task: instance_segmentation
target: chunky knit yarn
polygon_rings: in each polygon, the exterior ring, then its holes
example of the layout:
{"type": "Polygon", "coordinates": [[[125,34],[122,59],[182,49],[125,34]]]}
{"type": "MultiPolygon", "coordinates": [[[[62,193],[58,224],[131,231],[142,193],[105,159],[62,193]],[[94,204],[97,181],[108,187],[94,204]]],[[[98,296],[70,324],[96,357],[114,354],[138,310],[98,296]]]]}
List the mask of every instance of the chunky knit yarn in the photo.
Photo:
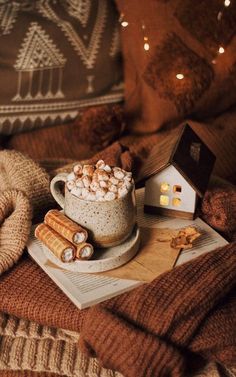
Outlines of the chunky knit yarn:
{"type": "Polygon", "coordinates": [[[31,207],[28,199],[23,192],[15,190],[8,190],[0,193],[0,264],[0,274],[10,268],[15,263],[16,263],[22,254],[30,232],[31,222],[31,207]]]}
{"type": "Polygon", "coordinates": [[[26,157],[19,152],[11,150],[4,150],[0,152],[0,191],[11,189],[16,189],[25,193],[33,209],[33,215],[36,216],[43,210],[41,209],[49,206],[52,201],[52,198],[49,191],[49,177],[45,170],[43,169],[31,159],[26,157]]]}
{"type": "MultiPolygon", "coordinates": [[[[37,323],[22,319],[0,312],[0,377],[2,377],[1,370],[8,371],[22,371],[30,370],[31,372],[56,373],[61,376],[76,377],[123,377],[117,372],[105,369],[98,365],[97,359],[90,359],[80,352],[77,345],[79,337],[78,333],[61,329],[41,325],[37,323]]],[[[25,377],[27,376],[27,372],[25,372],[25,377]]],[[[29,377],[34,376],[30,374],[29,377]]]]}

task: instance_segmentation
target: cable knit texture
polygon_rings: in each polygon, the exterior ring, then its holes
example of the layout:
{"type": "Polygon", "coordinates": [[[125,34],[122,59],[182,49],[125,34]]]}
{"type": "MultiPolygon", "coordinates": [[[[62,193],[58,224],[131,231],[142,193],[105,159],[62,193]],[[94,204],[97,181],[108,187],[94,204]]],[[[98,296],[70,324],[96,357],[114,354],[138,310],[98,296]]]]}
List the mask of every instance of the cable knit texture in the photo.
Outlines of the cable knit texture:
{"type": "Polygon", "coordinates": [[[101,377],[122,377],[118,372],[108,371],[100,366],[96,359],[89,359],[78,350],[77,343],[79,338],[79,334],[75,332],[40,325],[36,323],[14,317],[0,312],[0,370],[11,371],[31,370],[33,372],[39,372],[56,373],[60,375],[80,377],[92,376],[101,377]]]}
{"type": "Polygon", "coordinates": [[[13,190],[8,190],[0,193],[0,264],[0,274],[10,268],[15,263],[16,263],[22,254],[30,232],[31,224],[31,209],[29,201],[25,195],[21,191],[13,190]]]}
{"type": "Polygon", "coordinates": [[[49,176],[44,169],[43,169],[36,163],[33,160],[26,157],[22,154],[16,151],[10,150],[5,150],[0,152],[0,191],[11,189],[16,189],[23,192],[28,198],[33,209],[33,215],[36,216],[43,210],[41,209],[49,206],[52,202],[51,196],[49,192],[49,176]]]}

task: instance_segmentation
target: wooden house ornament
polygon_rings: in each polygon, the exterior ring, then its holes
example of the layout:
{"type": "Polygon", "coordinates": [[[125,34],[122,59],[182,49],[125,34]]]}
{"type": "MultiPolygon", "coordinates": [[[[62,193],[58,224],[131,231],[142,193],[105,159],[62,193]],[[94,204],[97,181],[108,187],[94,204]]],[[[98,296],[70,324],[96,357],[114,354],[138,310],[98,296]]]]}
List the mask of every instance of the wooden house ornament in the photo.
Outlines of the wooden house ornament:
{"type": "Polygon", "coordinates": [[[178,217],[186,219],[193,219],[195,212],[198,198],[204,196],[215,161],[215,156],[188,124],[181,128],[178,128],[172,132],[163,141],[153,148],[141,172],[142,179],[145,179],[145,188],[144,211],[148,213],[178,217]]]}

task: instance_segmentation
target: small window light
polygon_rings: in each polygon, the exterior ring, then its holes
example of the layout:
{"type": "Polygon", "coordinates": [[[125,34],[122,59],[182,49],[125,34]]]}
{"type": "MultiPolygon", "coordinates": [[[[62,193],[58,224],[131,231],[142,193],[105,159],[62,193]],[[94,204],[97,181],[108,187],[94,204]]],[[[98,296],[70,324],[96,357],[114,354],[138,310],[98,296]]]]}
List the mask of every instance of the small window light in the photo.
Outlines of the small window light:
{"type": "Polygon", "coordinates": [[[220,46],[218,51],[221,55],[222,54],[225,52],[225,49],[221,46],[220,46]]]}
{"type": "Polygon", "coordinates": [[[170,185],[168,183],[164,182],[161,184],[160,191],[163,193],[165,193],[169,191],[170,189],[170,185]]]}
{"type": "Polygon", "coordinates": [[[151,48],[150,47],[149,43],[145,42],[144,45],[144,50],[147,51],[151,48]]]}
{"type": "Polygon", "coordinates": [[[225,7],[228,7],[230,5],[231,1],[229,0],[225,0],[224,3],[225,7]]]}
{"type": "Polygon", "coordinates": [[[180,198],[176,198],[176,197],[172,199],[172,205],[176,207],[182,206],[181,205],[181,199],[180,198]]]}
{"type": "Polygon", "coordinates": [[[178,185],[174,185],[173,188],[173,192],[176,193],[181,193],[182,191],[182,186],[178,185]]]}
{"type": "Polygon", "coordinates": [[[166,195],[161,195],[160,198],[160,205],[164,206],[168,206],[169,204],[169,197],[166,195]]]}
{"type": "Polygon", "coordinates": [[[181,80],[185,77],[184,76],[182,73],[178,73],[177,75],[176,73],[176,78],[180,80],[181,80]]]}

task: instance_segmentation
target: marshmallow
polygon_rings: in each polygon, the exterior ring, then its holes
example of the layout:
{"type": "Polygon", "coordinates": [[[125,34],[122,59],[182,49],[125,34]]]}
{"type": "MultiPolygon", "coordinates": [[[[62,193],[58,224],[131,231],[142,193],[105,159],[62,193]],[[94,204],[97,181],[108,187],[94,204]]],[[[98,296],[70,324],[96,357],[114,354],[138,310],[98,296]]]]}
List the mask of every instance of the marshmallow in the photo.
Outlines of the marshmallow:
{"type": "Polygon", "coordinates": [[[94,172],[94,167],[91,165],[85,165],[84,164],[83,169],[82,171],[83,175],[88,176],[92,176],[94,172]]]}
{"type": "Polygon", "coordinates": [[[110,201],[116,199],[116,197],[115,193],[109,191],[105,194],[104,199],[110,201]]]}
{"type": "Polygon", "coordinates": [[[107,200],[103,197],[99,197],[98,199],[97,197],[97,201],[103,202],[107,200]]]}
{"type": "Polygon", "coordinates": [[[125,187],[127,188],[128,192],[132,186],[132,183],[129,181],[124,181],[125,187]]]}
{"type": "Polygon", "coordinates": [[[88,176],[84,176],[82,179],[82,181],[84,185],[85,188],[89,188],[91,183],[91,178],[88,176]]]}
{"type": "Polygon", "coordinates": [[[96,192],[96,196],[97,198],[104,197],[107,192],[107,190],[102,188],[99,188],[96,192]]]}
{"type": "Polygon", "coordinates": [[[108,188],[110,192],[112,192],[117,193],[118,189],[116,185],[110,184],[108,184],[108,188]]]}
{"type": "Polygon", "coordinates": [[[99,181],[101,180],[105,181],[109,180],[109,176],[108,173],[103,170],[98,169],[97,171],[96,169],[98,179],[99,181]]]}
{"type": "Polygon", "coordinates": [[[110,166],[109,165],[105,165],[103,169],[105,171],[108,173],[111,173],[112,170],[110,166]]]}
{"type": "Polygon", "coordinates": [[[82,188],[82,193],[81,194],[82,198],[86,200],[87,197],[90,192],[87,188],[82,188]]]}
{"type": "Polygon", "coordinates": [[[82,193],[82,189],[78,187],[77,188],[76,186],[72,188],[71,193],[72,194],[78,197],[80,197],[82,193]]]}
{"type": "Polygon", "coordinates": [[[117,185],[119,181],[118,179],[113,176],[111,176],[110,179],[109,179],[112,184],[117,185]]]}
{"type": "Polygon", "coordinates": [[[128,192],[128,190],[124,187],[122,187],[118,189],[118,198],[121,198],[125,196],[128,192]]]}
{"type": "Polygon", "coordinates": [[[128,176],[126,175],[125,174],[124,181],[131,182],[132,180],[132,176],[128,176]]]}
{"type": "Polygon", "coordinates": [[[70,191],[74,188],[75,184],[75,182],[73,181],[67,181],[66,185],[69,191],[70,191]]]}
{"type": "Polygon", "coordinates": [[[96,168],[99,169],[104,169],[106,165],[104,161],[103,160],[99,160],[96,164],[96,168]]]}
{"type": "Polygon", "coordinates": [[[103,188],[107,188],[108,184],[107,181],[100,180],[99,183],[100,187],[103,188]]]}
{"type": "Polygon", "coordinates": [[[83,169],[82,165],[78,164],[74,166],[73,170],[75,175],[82,175],[82,171],[83,169]]]}
{"type": "Polygon", "coordinates": [[[114,177],[118,179],[119,180],[123,179],[125,175],[123,171],[122,170],[118,168],[114,168],[113,171],[114,177]]]}
{"type": "Polygon", "coordinates": [[[96,192],[100,187],[100,185],[98,181],[94,180],[93,180],[90,185],[90,188],[91,190],[96,192]]]}
{"type": "Polygon", "coordinates": [[[68,174],[67,179],[67,181],[71,181],[75,180],[76,177],[75,176],[74,172],[70,172],[72,173],[68,174]]]}
{"type": "Polygon", "coordinates": [[[75,183],[77,187],[84,188],[84,184],[81,178],[77,178],[79,179],[76,179],[75,183]]]}
{"type": "Polygon", "coordinates": [[[89,192],[87,196],[86,195],[86,200],[92,201],[96,201],[96,194],[93,192],[89,192]]]}
{"type": "Polygon", "coordinates": [[[125,172],[125,177],[132,179],[132,172],[125,172]]]}

